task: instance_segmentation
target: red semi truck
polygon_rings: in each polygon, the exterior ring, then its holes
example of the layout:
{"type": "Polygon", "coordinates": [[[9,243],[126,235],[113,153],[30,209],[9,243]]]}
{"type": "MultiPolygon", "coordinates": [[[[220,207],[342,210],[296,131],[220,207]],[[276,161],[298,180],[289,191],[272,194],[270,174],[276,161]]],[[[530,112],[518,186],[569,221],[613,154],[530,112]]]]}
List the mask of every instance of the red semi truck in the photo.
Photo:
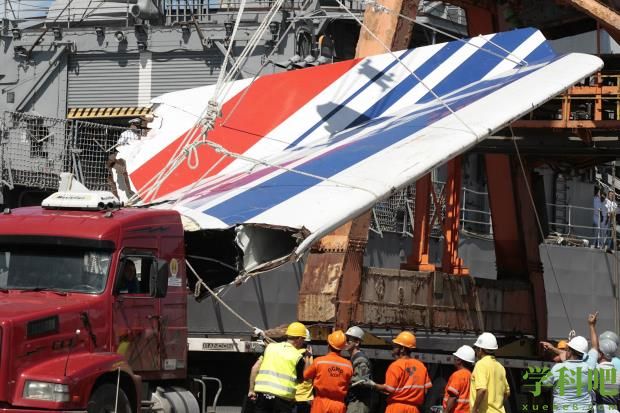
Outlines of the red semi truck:
{"type": "Polygon", "coordinates": [[[136,412],[145,407],[158,410],[196,413],[200,411],[196,398],[180,384],[187,380],[187,298],[184,253],[184,233],[180,216],[176,211],[139,208],[110,208],[110,197],[105,193],[58,192],[44,202],[47,207],[34,207],[5,210],[0,216],[0,410],[8,412],[54,410],[101,412],[136,412]]]}

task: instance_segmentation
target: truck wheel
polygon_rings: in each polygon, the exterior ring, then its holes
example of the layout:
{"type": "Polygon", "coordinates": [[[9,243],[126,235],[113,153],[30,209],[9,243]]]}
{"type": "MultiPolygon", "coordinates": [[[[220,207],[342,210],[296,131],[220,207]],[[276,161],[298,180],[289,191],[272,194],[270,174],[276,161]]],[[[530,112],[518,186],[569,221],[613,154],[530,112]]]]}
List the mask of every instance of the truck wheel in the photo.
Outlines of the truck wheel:
{"type": "MultiPolygon", "coordinates": [[[[88,403],[87,408],[87,413],[112,413],[115,411],[116,393],[116,385],[107,383],[98,387],[91,396],[88,403]]],[[[131,406],[127,396],[121,387],[118,390],[118,400],[117,413],[131,413],[131,406]]]]}

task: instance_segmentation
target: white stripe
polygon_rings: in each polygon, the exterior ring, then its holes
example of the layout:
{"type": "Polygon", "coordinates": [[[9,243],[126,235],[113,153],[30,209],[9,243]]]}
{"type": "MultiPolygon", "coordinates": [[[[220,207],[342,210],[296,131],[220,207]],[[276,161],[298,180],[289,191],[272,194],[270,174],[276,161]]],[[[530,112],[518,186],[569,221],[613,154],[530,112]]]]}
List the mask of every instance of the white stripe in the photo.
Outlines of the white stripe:
{"type": "MultiPolygon", "coordinates": [[[[523,60],[546,40],[542,33],[539,31],[535,31],[534,34],[516,48],[512,53],[513,56],[523,60]]],[[[483,80],[489,79],[515,67],[516,65],[513,60],[506,59],[501,62],[492,70],[488,74],[483,77],[483,80]]]]}

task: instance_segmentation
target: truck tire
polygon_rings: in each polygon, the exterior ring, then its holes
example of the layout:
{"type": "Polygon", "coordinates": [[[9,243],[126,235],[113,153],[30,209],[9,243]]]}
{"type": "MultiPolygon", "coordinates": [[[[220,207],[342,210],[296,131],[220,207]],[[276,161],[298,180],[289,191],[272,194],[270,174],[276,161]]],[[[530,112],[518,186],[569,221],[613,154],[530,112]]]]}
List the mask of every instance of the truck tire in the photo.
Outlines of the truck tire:
{"type": "MultiPolygon", "coordinates": [[[[89,400],[87,407],[87,413],[112,413],[115,411],[116,393],[116,385],[107,383],[101,385],[94,391],[89,400]]],[[[118,400],[117,413],[132,413],[129,400],[122,388],[118,388],[118,400]]]]}

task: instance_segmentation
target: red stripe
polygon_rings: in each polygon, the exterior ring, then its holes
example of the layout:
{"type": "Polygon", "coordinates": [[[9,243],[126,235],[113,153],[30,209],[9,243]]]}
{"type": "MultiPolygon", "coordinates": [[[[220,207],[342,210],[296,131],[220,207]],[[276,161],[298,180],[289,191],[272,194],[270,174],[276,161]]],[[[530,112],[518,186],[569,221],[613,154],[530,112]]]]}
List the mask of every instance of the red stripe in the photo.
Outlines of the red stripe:
{"type": "MultiPolygon", "coordinates": [[[[350,69],[359,61],[357,59],[339,63],[265,76],[254,82],[225,126],[217,125],[208,135],[208,139],[220,144],[230,151],[242,154],[350,69]]],[[[190,169],[185,161],[180,164],[167,180],[163,182],[157,194],[158,198],[192,184],[201,177],[206,170],[222,156],[204,144],[197,149],[201,167],[194,170],[190,169]]],[[[176,139],[132,173],[131,178],[134,185],[139,191],[166,165],[182,143],[186,135],[192,132],[191,128],[176,139]]],[[[224,119],[243,95],[243,90],[224,104],[220,121],[224,119]]],[[[226,158],[208,176],[215,175],[232,162],[234,158],[226,158]]]]}

